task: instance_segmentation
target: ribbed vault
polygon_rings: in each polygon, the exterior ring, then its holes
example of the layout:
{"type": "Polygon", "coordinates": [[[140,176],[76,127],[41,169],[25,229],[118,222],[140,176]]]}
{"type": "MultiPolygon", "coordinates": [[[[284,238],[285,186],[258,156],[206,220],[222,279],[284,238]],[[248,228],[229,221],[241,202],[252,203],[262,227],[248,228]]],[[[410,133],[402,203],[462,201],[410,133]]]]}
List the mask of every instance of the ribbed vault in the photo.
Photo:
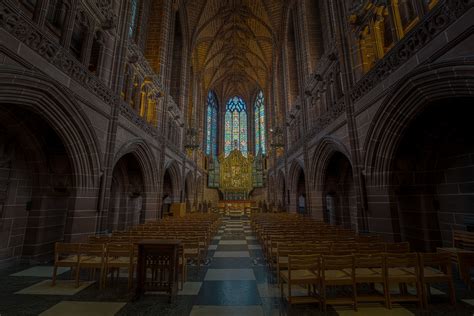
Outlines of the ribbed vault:
{"type": "Polygon", "coordinates": [[[188,0],[186,4],[186,12],[192,33],[192,56],[193,68],[202,81],[205,90],[212,89],[221,92],[221,96],[225,99],[237,94],[248,100],[257,86],[264,88],[271,74],[271,70],[273,53],[277,40],[275,29],[280,26],[281,20],[282,4],[281,0],[188,0]]]}

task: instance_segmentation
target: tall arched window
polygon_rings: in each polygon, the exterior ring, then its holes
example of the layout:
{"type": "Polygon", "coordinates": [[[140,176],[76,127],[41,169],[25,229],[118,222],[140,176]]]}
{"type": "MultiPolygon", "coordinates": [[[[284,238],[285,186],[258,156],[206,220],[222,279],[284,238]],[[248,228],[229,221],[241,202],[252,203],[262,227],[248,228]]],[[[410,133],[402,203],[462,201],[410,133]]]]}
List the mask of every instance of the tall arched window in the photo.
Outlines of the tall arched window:
{"type": "Polygon", "coordinates": [[[209,91],[207,102],[207,122],[206,127],[207,125],[206,132],[206,155],[217,155],[217,124],[218,110],[217,99],[213,91],[209,91]]]}
{"type": "Polygon", "coordinates": [[[257,96],[254,106],[255,131],[255,154],[258,154],[260,151],[262,154],[266,154],[266,141],[265,132],[266,134],[265,125],[265,113],[264,100],[264,96],[262,91],[260,91],[257,96]]]}
{"type": "Polygon", "coordinates": [[[246,156],[248,152],[247,119],[247,108],[245,102],[239,96],[235,96],[229,100],[226,106],[225,123],[225,146],[224,150],[226,156],[234,149],[239,149],[246,156]]]}
{"type": "Polygon", "coordinates": [[[129,26],[129,36],[130,38],[134,38],[136,33],[138,21],[139,9],[139,0],[131,0],[131,18],[129,26]]]}

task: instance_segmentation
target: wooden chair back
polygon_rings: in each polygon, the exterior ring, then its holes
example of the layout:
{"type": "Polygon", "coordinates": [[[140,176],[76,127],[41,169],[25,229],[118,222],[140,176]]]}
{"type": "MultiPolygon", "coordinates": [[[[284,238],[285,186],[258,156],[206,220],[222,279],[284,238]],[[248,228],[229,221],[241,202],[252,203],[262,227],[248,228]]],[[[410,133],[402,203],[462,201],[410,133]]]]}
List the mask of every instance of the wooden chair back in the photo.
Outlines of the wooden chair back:
{"type": "Polygon", "coordinates": [[[399,242],[397,243],[386,243],[385,246],[385,252],[388,253],[406,253],[410,252],[410,246],[409,242],[399,242]]]}
{"type": "Polygon", "coordinates": [[[474,232],[470,232],[457,230],[453,230],[452,232],[453,236],[453,247],[474,251],[474,232]]]}

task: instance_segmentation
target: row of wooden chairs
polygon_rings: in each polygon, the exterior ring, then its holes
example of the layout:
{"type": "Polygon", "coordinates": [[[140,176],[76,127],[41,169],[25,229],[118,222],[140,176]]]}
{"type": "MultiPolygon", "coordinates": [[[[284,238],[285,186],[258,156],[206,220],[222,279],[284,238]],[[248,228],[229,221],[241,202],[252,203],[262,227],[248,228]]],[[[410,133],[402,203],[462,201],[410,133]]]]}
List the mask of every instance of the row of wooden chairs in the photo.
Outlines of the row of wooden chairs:
{"type": "Polygon", "coordinates": [[[151,229],[138,229],[134,227],[127,231],[121,231],[115,232],[111,235],[89,235],[89,243],[56,243],[55,248],[55,259],[52,284],[56,285],[57,271],[59,267],[66,267],[71,268],[71,272],[74,276],[76,287],[79,287],[81,271],[85,269],[90,270],[93,279],[99,270],[99,288],[106,286],[109,274],[113,278],[115,271],[119,277],[120,269],[128,269],[128,287],[132,286],[134,273],[137,262],[137,254],[136,243],[146,239],[176,239],[181,240],[182,244],[179,255],[179,267],[181,279],[181,287],[183,287],[187,274],[187,263],[189,259],[196,260],[198,267],[205,256],[211,236],[216,233],[219,226],[220,219],[214,215],[190,215],[183,218],[146,223],[137,226],[151,229]]]}
{"type": "Polygon", "coordinates": [[[422,307],[428,305],[429,285],[435,283],[448,283],[450,301],[454,305],[456,300],[449,255],[437,253],[416,253],[394,254],[379,253],[375,254],[349,255],[337,256],[313,254],[309,255],[289,255],[288,269],[280,271],[280,277],[282,281],[280,285],[281,295],[287,299],[289,304],[308,303],[318,302],[321,309],[326,310],[326,305],[351,305],[356,311],[359,302],[382,302],[389,310],[394,302],[416,302],[422,307]],[[330,287],[343,287],[351,289],[350,294],[342,296],[337,294],[330,296],[326,290],[330,287]],[[363,294],[359,289],[361,284],[369,284],[372,290],[377,283],[381,286],[381,292],[375,291],[363,294]],[[307,291],[307,296],[297,296],[292,293],[294,285],[303,286],[307,291]],[[393,285],[399,285],[399,293],[393,294],[390,290],[393,285]],[[409,284],[415,285],[416,293],[411,293],[407,290],[409,284]],[[287,293],[285,294],[285,284],[287,293]]]}
{"type": "Polygon", "coordinates": [[[449,288],[449,296],[452,304],[455,304],[455,294],[449,254],[431,253],[410,253],[409,243],[385,243],[380,235],[359,235],[349,229],[338,227],[294,214],[252,214],[251,219],[251,226],[256,234],[271,268],[275,270],[282,295],[286,289],[289,304],[318,302],[323,310],[327,304],[350,304],[356,309],[359,302],[381,301],[390,309],[393,302],[417,302],[422,306],[427,306],[430,286],[431,283],[447,283],[449,288]],[[342,297],[330,297],[327,291],[328,287],[351,287],[350,296],[342,297]],[[292,285],[305,286],[308,296],[292,296],[292,285]],[[380,284],[381,292],[371,291],[363,293],[359,284],[369,284],[372,290],[376,283],[380,284]],[[414,285],[416,290],[413,296],[407,292],[408,283],[414,285]],[[399,293],[395,294],[390,293],[391,286],[399,284],[399,293]]]}
{"type": "Polygon", "coordinates": [[[408,253],[410,250],[409,243],[405,242],[401,243],[384,243],[376,244],[362,243],[348,244],[335,242],[331,243],[305,242],[281,242],[277,245],[275,257],[270,258],[269,264],[271,271],[274,271],[276,265],[276,271],[277,279],[279,279],[279,272],[288,267],[288,256],[293,255],[315,254],[322,255],[341,255],[364,254],[364,255],[380,253],[408,253]]]}
{"type": "Polygon", "coordinates": [[[377,253],[381,252],[396,253],[410,252],[410,244],[406,242],[396,243],[373,243],[363,242],[329,241],[320,242],[316,241],[302,241],[299,239],[290,241],[286,240],[287,241],[278,241],[272,242],[271,246],[265,254],[269,266],[272,271],[278,261],[277,258],[279,250],[284,249],[288,251],[300,249],[306,249],[313,252],[317,249],[320,254],[331,254],[336,255],[340,254],[365,253],[377,253]]]}
{"type": "Polygon", "coordinates": [[[107,244],[95,243],[56,243],[55,248],[55,258],[52,281],[53,287],[56,283],[57,273],[58,267],[65,267],[70,268],[74,276],[76,287],[80,285],[80,274],[81,270],[86,269],[90,270],[94,280],[96,271],[99,270],[99,287],[102,288],[106,285],[108,273],[112,270],[128,269],[128,285],[131,287],[136,260],[133,244],[127,243],[111,243],[107,244]]]}

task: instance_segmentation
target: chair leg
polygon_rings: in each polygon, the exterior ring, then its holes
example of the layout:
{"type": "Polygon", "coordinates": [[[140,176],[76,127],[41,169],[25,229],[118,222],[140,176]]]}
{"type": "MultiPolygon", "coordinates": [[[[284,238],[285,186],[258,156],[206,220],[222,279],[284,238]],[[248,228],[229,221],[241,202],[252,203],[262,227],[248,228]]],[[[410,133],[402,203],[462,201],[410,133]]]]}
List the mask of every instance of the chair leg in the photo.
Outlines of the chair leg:
{"type": "MultiPolygon", "coordinates": [[[[102,280],[104,276],[104,267],[102,266],[100,267],[99,280],[99,289],[102,289],[103,288],[103,284],[102,280]]],[[[96,270],[95,268],[94,271],[96,270]]]]}
{"type": "Polygon", "coordinates": [[[288,286],[288,300],[291,305],[292,299],[292,289],[290,280],[289,279],[288,286]]]}
{"type": "Polygon", "coordinates": [[[454,285],[452,278],[451,278],[449,282],[448,281],[450,292],[450,300],[452,305],[455,306],[456,304],[456,297],[454,285]]]}
{"type": "Polygon", "coordinates": [[[323,283],[321,286],[322,298],[323,306],[322,304],[323,310],[323,312],[326,312],[327,310],[327,306],[326,289],[326,285],[323,283]]]}
{"type": "Polygon", "coordinates": [[[131,268],[130,266],[127,268],[128,272],[128,277],[127,284],[129,291],[131,288],[131,283],[132,285],[131,280],[132,280],[131,277],[131,268]]]}
{"type": "Polygon", "coordinates": [[[354,310],[356,311],[358,310],[357,297],[357,286],[355,282],[354,282],[352,286],[353,290],[353,294],[354,310]]]}
{"type": "Polygon", "coordinates": [[[278,284],[280,285],[280,290],[281,298],[283,299],[284,298],[283,283],[278,284]]]}
{"type": "MultiPolygon", "coordinates": [[[[101,278],[102,288],[106,288],[107,284],[108,271],[110,271],[110,270],[107,266],[104,270],[104,273],[102,277],[101,278]]],[[[113,269],[112,272],[113,274],[113,269]]]]}
{"type": "Polygon", "coordinates": [[[52,280],[52,286],[55,286],[56,282],[57,266],[58,265],[54,265],[52,280]]]}
{"type": "Polygon", "coordinates": [[[385,287],[386,297],[387,301],[387,305],[388,309],[392,309],[391,299],[390,288],[390,282],[386,282],[385,287]]]}
{"type": "Polygon", "coordinates": [[[76,269],[76,274],[75,278],[76,284],[76,288],[80,287],[79,286],[80,269],[80,268],[79,264],[76,269]]]}

